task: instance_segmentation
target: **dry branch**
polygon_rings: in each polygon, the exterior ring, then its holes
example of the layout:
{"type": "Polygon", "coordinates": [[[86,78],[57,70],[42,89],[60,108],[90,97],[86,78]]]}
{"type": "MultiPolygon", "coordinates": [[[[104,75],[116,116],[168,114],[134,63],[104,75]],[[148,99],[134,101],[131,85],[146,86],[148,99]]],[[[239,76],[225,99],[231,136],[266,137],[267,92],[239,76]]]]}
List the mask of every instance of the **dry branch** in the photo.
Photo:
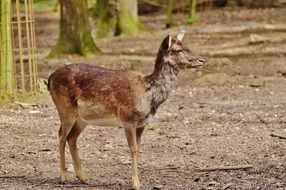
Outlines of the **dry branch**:
{"type": "Polygon", "coordinates": [[[227,189],[233,185],[233,183],[228,183],[222,187],[222,190],[226,190],[227,189]]]}
{"type": "Polygon", "coordinates": [[[198,170],[196,171],[203,172],[208,171],[223,170],[235,170],[244,169],[248,169],[254,167],[251,165],[240,165],[236,166],[216,166],[205,168],[196,169],[198,170]]]}
{"type": "Polygon", "coordinates": [[[171,167],[158,168],[144,169],[144,171],[157,171],[168,170],[177,171],[181,168],[178,166],[169,166],[171,167]]]}
{"type": "Polygon", "coordinates": [[[31,185],[31,189],[33,187],[39,186],[47,182],[47,180],[44,180],[40,182],[35,184],[31,185]]]}
{"type": "Polygon", "coordinates": [[[159,168],[156,170],[177,170],[181,168],[178,166],[173,166],[171,167],[159,168]]]}
{"type": "Polygon", "coordinates": [[[270,136],[273,137],[277,137],[281,139],[286,139],[286,136],[283,136],[275,133],[271,133],[270,136]]]}
{"type": "Polygon", "coordinates": [[[11,178],[24,178],[27,176],[21,175],[16,175],[12,176],[0,176],[0,178],[4,179],[8,178],[6,179],[11,178]]]}

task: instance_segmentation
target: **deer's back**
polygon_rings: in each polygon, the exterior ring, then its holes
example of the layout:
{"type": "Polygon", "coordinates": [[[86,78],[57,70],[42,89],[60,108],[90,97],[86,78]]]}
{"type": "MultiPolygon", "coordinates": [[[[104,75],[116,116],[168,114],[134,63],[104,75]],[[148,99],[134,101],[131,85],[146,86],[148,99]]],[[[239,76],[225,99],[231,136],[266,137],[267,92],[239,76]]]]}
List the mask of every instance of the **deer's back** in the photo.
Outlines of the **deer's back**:
{"type": "Polygon", "coordinates": [[[63,66],[50,75],[49,82],[49,87],[51,95],[58,109],[62,107],[73,107],[79,109],[79,114],[87,120],[94,118],[117,117],[126,117],[126,121],[135,115],[141,114],[143,118],[149,111],[148,98],[145,92],[145,88],[142,75],[127,71],[106,69],[101,67],[90,65],[77,63],[63,66]]]}

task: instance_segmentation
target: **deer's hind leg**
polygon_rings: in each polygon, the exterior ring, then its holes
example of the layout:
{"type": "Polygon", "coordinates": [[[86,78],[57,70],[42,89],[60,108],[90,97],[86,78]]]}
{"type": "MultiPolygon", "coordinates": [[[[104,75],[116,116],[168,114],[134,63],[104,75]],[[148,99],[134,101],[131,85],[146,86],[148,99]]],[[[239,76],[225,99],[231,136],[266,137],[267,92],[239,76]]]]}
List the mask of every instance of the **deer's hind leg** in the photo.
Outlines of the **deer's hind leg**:
{"type": "Polygon", "coordinates": [[[68,121],[61,122],[61,126],[58,133],[59,138],[59,142],[60,160],[60,173],[61,171],[60,178],[60,182],[62,183],[66,183],[67,181],[66,171],[65,162],[65,152],[66,140],[69,133],[74,123],[74,121],[70,120],[68,121]]]}
{"type": "Polygon", "coordinates": [[[79,118],[78,118],[74,124],[68,136],[67,137],[68,144],[70,149],[70,152],[72,156],[74,169],[75,171],[76,176],[80,181],[81,183],[85,183],[86,181],[86,177],[82,170],[82,169],[79,156],[77,149],[77,139],[81,133],[85,128],[87,124],[84,122],[79,118]]]}
{"type": "Polygon", "coordinates": [[[145,128],[145,126],[141,127],[136,129],[136,137],[138,149],[140,149],[141,141],[143,132],[145,128]]]}
{"type": "Polygon", "coordinates": [[[66,169],[65,164],[65,150],[67,138],[77,118],[76,117],[76,111],[73,109],[70,110],[65,110],[65,112],[62,112],[60,109],[59,111],[58,109],[61,122],[61,125],[58,133],[59,141],[60,162],[60,182],[62,183],[66,183],[67,181],[66,169]]]}

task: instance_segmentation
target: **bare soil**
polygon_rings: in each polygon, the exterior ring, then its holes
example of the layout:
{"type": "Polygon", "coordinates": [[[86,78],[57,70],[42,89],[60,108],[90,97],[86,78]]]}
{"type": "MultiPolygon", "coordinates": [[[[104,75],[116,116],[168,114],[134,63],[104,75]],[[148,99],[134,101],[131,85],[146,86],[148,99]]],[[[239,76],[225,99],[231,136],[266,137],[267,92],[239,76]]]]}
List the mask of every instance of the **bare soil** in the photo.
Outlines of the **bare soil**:
{"type": "MultiPolygon", "coordinates": [[[[145,16],[141,18],[154,32],[150,34],[142,34],[135,38],[124,37],[96,40],[97,45],[103,50],[104,54],[86,58],[75,56],[69,56],[58,59],[44,59],[58,37],[58,14],[47,10],[36,11],[37,40],[39,49],[39,68],[41,77],[46,78],[56,68],[63,64],[75,62],[83,62],[113,68],[124,68],[149,73],[152,69],[159,44],[166,34],[177,32],[181,29],[188,30],[186,42],[197,52],[207,58],[207,65],[201,69],[180,72],[180,79],[168,100],[159,108],[156,121],[149,125],[143,135],[140,162],[140,173],[142,189],[157,189],[244,190],[255,189],[259,190],[286,189],[286,140],[270,135],[275,134],[286,136],[286,21],[285,9],[219,9],[200,14],[200,21],[193,26],[181,25],[185,15],[175,15],[179,26],[168,30],[164,29],[164,15],[145,16]],[[250,169],[199,171],[203,168],[236,166],[252,165],[250,169]]],[[[88,185],[80,185],[74,176],[70,156],[67,149],[67,169],[70,182],[66,185],[59,184],[59,158],[57,133],[60,125],[56,110],[47,91],[43,87],[42,92],[33,103],[18,102],[0,107],[0,189],[129,189],[131,181],[131,165],[129,152],[122,128],[88,126],[79,139],[79,150],[83,167],[88,177],[88,185]]]]}

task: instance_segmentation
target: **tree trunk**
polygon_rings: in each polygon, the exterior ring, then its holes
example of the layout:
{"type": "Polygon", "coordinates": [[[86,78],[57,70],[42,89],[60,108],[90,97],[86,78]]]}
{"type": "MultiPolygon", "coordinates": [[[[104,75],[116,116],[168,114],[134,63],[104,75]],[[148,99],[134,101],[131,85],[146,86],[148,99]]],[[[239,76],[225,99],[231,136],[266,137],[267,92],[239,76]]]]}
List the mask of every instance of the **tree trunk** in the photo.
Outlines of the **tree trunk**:
{"type": "Polygon", "coordinates": [[[239,1],[236,0],[228,0],[227,2],[227,6],[230,7],[236,7],[237,6],[237,2],[239,1]]]}
{"type": "Polygon", "coordinates": [[[114,22],[113,22],[110,14],[109,13],[109,0],[97,0],[96,5],[95,11],[97,10],[98,21],[97,24],[97,30],[96,37],[99,38],[103,38],[109,36],[110,32],[110,31],[113,27],[112,26],[114,22]]]}
{"type": "Polygon", "coordinates": [[[100,51],[95,44],[93,40],[91,35],[90,28],[88,20],[88,15],[87,0],[60,0],[60,32],[59,38],[56,44],[53,48],[48,57],[56,57],[62,54],[77,54],[85,56],[85,55],[98,53],[100,51]]]}
{"type": "Polygon", "coordinates": [[[119,0],[119,13],[118,18],[117,29],[116,34],[122,34],[126,35],[131,36],[137,35],[139,32],[140,31],[144,29],[143,25],[140,22],[138,18],[138,13],[137,0],[119,0]]]}
{"type": "Polygon", "coordinates": [[[174,0],[168,0],[167,15],[167,19],[166,28],[169,28],[173,26],[174,25],[173,16],[173,6],[174,0]]]}
{"type": "Polygon", "coordinates": [[[190,18],[194,17],[196,12],[196,0],[190,0],[190,4],[189,15],[190,18]]]}
{"type": "Polygon", "coordinates": [[[197,18],[196,15],[196,0],[190,0],[190,4],[189,7],[190,5],[189,12],[189,18],[187,19],[187,23],[191,24],[195,22],[197,18]]]}
{"type": "Polygon", "coordinates": [[[0,60],[1,65],[0,68],[0,94],[3,96],[7,96],[12,97],[14,94],[14,72],[12,51],[11,30],[10,24],[11,20],[11,0],[1,0],[0,5],[1,25],[0,32],[0,53],[1,51],[0,60]]]}

